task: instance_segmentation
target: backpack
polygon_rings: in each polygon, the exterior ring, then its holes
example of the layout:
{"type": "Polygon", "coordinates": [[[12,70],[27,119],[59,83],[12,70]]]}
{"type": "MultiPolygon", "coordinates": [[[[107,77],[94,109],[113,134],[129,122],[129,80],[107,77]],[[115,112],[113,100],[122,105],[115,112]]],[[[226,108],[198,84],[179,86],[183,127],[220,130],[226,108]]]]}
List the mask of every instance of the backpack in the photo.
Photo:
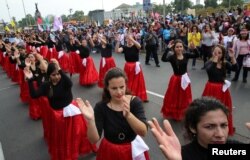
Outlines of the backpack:
{"type": "Polygon", "coordinates": [[[170,38],[170,31],[166,29],[164,29],[163,34],[163,39],[165,40],[169,40],[170,38]]]}

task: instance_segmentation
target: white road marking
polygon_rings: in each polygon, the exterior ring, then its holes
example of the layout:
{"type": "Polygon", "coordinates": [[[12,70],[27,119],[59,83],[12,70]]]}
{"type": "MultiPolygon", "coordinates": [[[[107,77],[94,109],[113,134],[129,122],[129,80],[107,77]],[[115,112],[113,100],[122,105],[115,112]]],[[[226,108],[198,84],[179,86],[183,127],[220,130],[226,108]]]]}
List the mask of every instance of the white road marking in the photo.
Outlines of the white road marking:
{"type": "Polygon", "coordinates": [[[164,95],[159,94],[151,91],[146,90],[147,93],[161,98],[164,98],[164,95]]]}

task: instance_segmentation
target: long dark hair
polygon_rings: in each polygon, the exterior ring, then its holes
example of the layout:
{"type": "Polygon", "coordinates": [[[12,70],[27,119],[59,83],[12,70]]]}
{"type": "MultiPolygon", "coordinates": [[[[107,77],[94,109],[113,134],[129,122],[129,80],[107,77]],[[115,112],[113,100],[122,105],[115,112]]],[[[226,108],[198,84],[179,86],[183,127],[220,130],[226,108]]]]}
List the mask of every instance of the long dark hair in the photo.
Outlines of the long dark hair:
{"type": "Polygon", "coordinates": [[[184,122],[184,124],[186,131],[186,135],[185,135],[189,140],[193,140],[194,138],[194,133],[190,130],[193,129],[197,130],[197,126],[201,119],[207,112],[211,111],[220,110],[228,117],[229,113],[229,111],[225,106],[224,104],[223,104],[218,100],[214,98],[210,97],[203,97],[196,99],[191,103],[186,111],[184,122]]]}
{"type": "Polygon", "coordinates": [[[216,47],[220,48],[222,52],[221,63],[222,61],[222,68],[224,77],[226,77],[226,50],[224,46],[219,44],[218,44],[213,47],[212,52],[213,53],[216,47]]]}
{"type": "MultiPolygon", "coordinates": [[[[109,82],[111,79],[115,78],[119,78],[121,77],[125,79],[125,83],[127,84],[127,77],[123,70],[119,68],[115,67],[108,70],[109,71],[105,74],[104,81],[104,85],[102,97],[102,101],[106,103],[107,103],[111,100],[111,96],[108,90],[109,82]]],[[[126,94],[130,94],[130,92],[126,86],[126,94]]]]}

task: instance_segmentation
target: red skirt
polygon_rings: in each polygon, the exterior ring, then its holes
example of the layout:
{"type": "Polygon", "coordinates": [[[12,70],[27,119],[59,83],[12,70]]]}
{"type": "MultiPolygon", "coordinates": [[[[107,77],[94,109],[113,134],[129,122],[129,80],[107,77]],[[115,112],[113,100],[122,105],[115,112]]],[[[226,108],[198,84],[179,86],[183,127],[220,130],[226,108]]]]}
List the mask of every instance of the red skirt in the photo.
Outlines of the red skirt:
{"type": "Polygon", "coordinates": [[[9,77],[9,78],[13,79],[14,75],[15,75],[16,65],[15,63],[10,63],[9,66],[9,72],[7,73],[9,77]]]}
{"type": "Polygon", "coordinates": [[[9,58],[6,54],[5,57],[3,59],[4,63],[3,68],[7,74],[8,76],[10,73],[9,74],[10,70],[10,63],[9,58]]]}
{"type": "Polygon", "coordinates": [[[81,63],[81,59],[79,55],[75,52],[70,52],[69,57],[69,72],[73,74],[75,73],[79,73],[80,72],[80,68],[79,70],[81,63]]]}
{"type": "Polygon", "coordinates": [[[217,83],[207,82],[204,90],[202,96],[208,96],[213,97],[221,101],[229,110],[228,122],[229,130],[229,135],[233,135],[235,132],[235,128],[233,126],[232,108],[232,102],[230,93],[228,89],[224,92],[222,91],[223,85],[223,83],[217,83]]]}
{"type": "Polygon", "coordinates": [[[128,87],[132,92],[132,94],[139,97],[142,101],[146,101],[148,100],[147,97],[145,82],[144,77],[141,66],[140,67],[141,70],[140,71],[137,75],[135,72],[136,62],[126,62],[124,68],[124,70],[128,78],[128,87]]]}
{"type": "Polygon", "coordinates": [[[49,62],[52,58],[57,59],[58,59],[58,56],[55,48],[49,48],[47,52],[47,53],[46,57],[49,62]]]}
{"type": "Polygon", "coordinates": [[[86,65],[85,67],[82,63],[79,68],[80,68],[79,83],[81,85],[91,85],[97,82],[98,80],[98,73],[94,64],[92,57],[88,56],[90,57],[86,58],[86,65]]]}
{"type": "MultiPolygon", "coordinates": [[[[58,57],[58,61],[62,70],[67,72],[68,70],[69,72],[69,58],[68,54],[67,54],[63,51],[61,52],[64,52],[63,56],[59,57],[61,58],[58,57]]],[[[55,54],[59,55],[59,52],[55,51],[58,52],[55,54]]]]}
{"type": "MultiPolygon", "coordinates": [[[[108,139],[103,138],[99,147],[98,152],[96,158],[96,160],[132,160],[132,154],[131,143],[117,144],[112,143],[107,140],[108,139]]],[[[149,157],[148,151],[144,152],[145,158],[147,160],[151,159],[149,157]]]]}
{"type": "Polygon", "coordinates": [[[181,84],[181,76],[172,75],[170,81],[168,85],[168,88],[165,94],[165,95],[162,108],[161,107],[161,112],[165,118],[171,118],[178,121],[183,119],[185,112],[185,111],[189,105],[192,101],[191,85],[189,84],[187,88],[184,90],[182,89],[181,84]]]}
{"type": "MultiPolygon", "coordinates": [[[[31,119],[36,120],[40,119],[41,117],[41,111],[39,98],[30,98],[29,105],[29,115],[31,119]]],[[[38,85],[37,87],[37,83],[35,80],[33,83],[35,89],[37,89],[38,85]]]]}
{"type": "Polygon", "coordinates": [[[43,125],[44,137],[45,141],[48,142],[49,138],[49,125],[52,119],[49,113],[50,113],[51,107],[50,105],[47,97],[41,96],[43,97],[39,97],[39,103],[41,111],[42,125],[43,125]]]}
{"type": "Polygon", "coordinates": [[[28,54],[31,53],[32,50],[32,46],[27,44],[26,45],[26,51],[28,54]]]}
{"type": "Polygon", "coordinates": [[[48,51],[48,47],[46,46],[41,46],[40,49],[40,53],[43,57],[44,58],[48,57],[47,56],[48,51]]]}
{"type": "Polygon", "coordinates": [[[105,64],[103,67],[103,58],[105,57],[102,57],[100,61],[99,74],[98,86],[101,88],[105,87],[104,86],[104,78],[107,71],[112,68],[116,67],[115,61],[114,61],[113,57],[111,57],[105,58],[105,64]]]}
{"type": "MultiPolygon", "coordinates": [[[[84,118],[81,114],[70,117],[64,117],[63,114],[63,109],[59,110],[54,110],[51,108],[48,114],[51,116],[51,121],[49,124],[49,136],[48,143],[49,151],[52,160],[77,160],[79,156],[79,154],[87,154],[93,151],[96,151],[96,146],[91,144],[89,140],[87,138],[87,126],[84,118]]],[[[76,102],[73,101],[72,104],[78,107],[76,102]]]]}
{"type": "Polygon", "coordinates": [[[20,92],[20,98],[23,103],[29,103],[30,97],[28,84],[27,80],[26,82],[24,78],[24,74],[25,73],[21,72],[20,77],[21,77],[20,92]]]}
{"type": "Polygon", "coordinates": [[[21,79],[20,72],[22,72],[22,70],[20,70],[17,64],[15,64],[15,68],[13,78],[12,76],[12,81],[18,83],[16,84],[20,84],[21,83],[21,79]]]}
{"type": "Polygon", "coordinates": [[[3,65],[3,53],[0,49],[0,65],[4,66],[3,65]]]}

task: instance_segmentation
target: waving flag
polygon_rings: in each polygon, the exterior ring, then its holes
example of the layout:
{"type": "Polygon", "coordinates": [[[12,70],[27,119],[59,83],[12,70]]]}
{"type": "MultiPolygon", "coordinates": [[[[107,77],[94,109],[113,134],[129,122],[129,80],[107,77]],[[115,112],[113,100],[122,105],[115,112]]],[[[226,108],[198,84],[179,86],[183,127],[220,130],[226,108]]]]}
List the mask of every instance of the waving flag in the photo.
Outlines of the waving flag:
{"type": "Polygon", "coordinates": [[[55,31],[60,30],[58,31],[62,31],[63,28],[62,21],[61,17],[56,17],[55,15],[54,19],[53,30],[55,31]]]}

